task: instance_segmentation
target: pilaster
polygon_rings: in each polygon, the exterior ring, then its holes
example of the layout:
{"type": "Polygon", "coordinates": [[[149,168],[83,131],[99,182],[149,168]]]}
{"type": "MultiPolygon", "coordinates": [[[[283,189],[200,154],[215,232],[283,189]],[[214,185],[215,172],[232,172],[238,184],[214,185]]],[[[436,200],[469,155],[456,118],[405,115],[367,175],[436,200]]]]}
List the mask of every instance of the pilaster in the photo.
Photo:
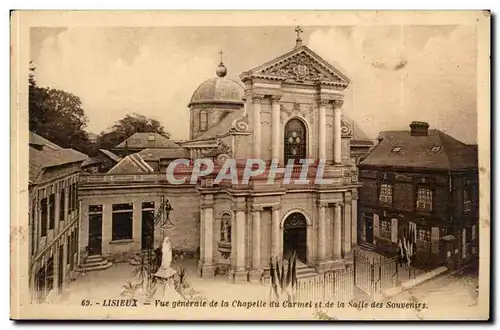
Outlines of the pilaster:
{"type": "Polygon", "coordinates": [[[272,149],[271,156],[272,160],[279,161],[280,159],[280,141],[281,137],[280,132],[280,110],[281,112],[280,104],[281,96],[277,95],[271,95],[272,113],[271,115],[272,119],[272,149]]]}
{"type": "Polygon", "coordinates": [[[341,150],[341,109],[343,105],[344,100],[333,100],[334,116],[334,164],[339,165],[342,163],[341,150]]]}
{"type": "Polygon", "coordinates": [[[251,96],[253,107],[253,122],[254,140],[253,138],[254,146],[254,157],[257,159],[261,159],[261,149],[262,151],[261,142],[261,135],[262,137],[261,128],[261,104],[263,97],[262,95],[253,95],[251,96]]]}
{"type": "Polygon", "coordinates": [[[333,231],[334,229],[333,238],[334,236],[333,243],[333,257],[334,261],[342,258],[342,215],[341,211],[342,207],[342,203],[336,202],[334,205],[334,222],[333,231]]]}
{"type": "Polygon", "coordinates": [[[318,158],[321,159],[326,159],[326,108],[329,102],[330,101],[324,100],[319,100],[318,103],[319,112],[318,131],[318,158]]]}

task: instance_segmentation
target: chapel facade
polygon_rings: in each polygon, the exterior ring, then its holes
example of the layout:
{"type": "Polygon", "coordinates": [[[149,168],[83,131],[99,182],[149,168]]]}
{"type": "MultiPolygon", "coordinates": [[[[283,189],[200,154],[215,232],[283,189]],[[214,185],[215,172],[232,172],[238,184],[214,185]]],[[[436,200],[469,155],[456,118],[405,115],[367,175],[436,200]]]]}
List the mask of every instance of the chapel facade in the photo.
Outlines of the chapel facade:
{"type": "MultiPolygon", "coordinates": [[[[353,124],[342,112],[344,93],[350,79],[303,44],[299,32],[295,46],[291,51],[240,75],[241,82],[227,78],[227,69],[221,61],[216,71],[216,77],[203,82],[194,93],[188,105],[190,113],[190,140],[176,145],[188,159],[211,158],[216,165],[214,173],[200,178],[196,184],[171,185],[152,162],[157,161],[165,166],[173,159],[154,159],[155,155],[164,153],[156,150],[126,156],[107,173],[92,174],[82,177],[79,191],[82,208],[88,210],[102,231],[93,230],[88,211],[81,216],[80,251],[94,251],[112,261],[117,255],[126,256],[139,252],[148,244],[142,228],[160,211],[166,198],[173,208],[170,216],[175,226],[155,230],[154,245],[159,245],[164,234],[171,238],[173,250],[192,251],[198,258],[198,276],[208,278],[225,273],[232,282],[258,281],[269,274],[270,260],[282,260],[295,253],[302,269],[320,273],[343,268],[352,263],[352,247],[357,243],[357,204],[359,184],[355,159],[351,155],[351,140],[357,140],[353,133],[353,124]],[[294,163],[292,181],[288,182],[279,173],[273,183],[268,183],[267,172],[251,178],[248,183],[225,181],[216,182],[217,171],[226,160],[235,158],[240,180],[246,159],[261,159],[270,165],[274,159],[279,169],[294,163]],[[299,159],[313,159],[307,173],[308,184],[295,182],[302,169],[299,159]],[[319,170],[329,184],[319,184],[314,181],[319,170]],[[125,223],[131,223],[127,233],[119,227],[125,223]],[[89,250],[90,238],[99,246],[89,250]]],[[[193,167],[185,166],[175,175],[189,175],[193,167]]]]}

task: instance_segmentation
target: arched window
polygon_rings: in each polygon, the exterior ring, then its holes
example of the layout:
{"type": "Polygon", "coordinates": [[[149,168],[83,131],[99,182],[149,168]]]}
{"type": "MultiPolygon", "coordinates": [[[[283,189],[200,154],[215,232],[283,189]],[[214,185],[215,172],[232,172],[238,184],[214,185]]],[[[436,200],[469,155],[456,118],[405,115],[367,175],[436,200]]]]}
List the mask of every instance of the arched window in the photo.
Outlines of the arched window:
{"type": "Polygon", "coordinates": [[[208,114],[207,110],[201,110],[199,113],[199,123],[200,131],[206,131],[208,128],[208,114]]]}
{"type": "Polygon", "coordinates": [[[288,163],[288,160],[293,159],[297,164],[300,159],[306,159],[306,128],[304,124],[301,120],[297,119],[292,119],[287,122],[285,127],[284,136],[284,153],[285,163],[288,163]]]}

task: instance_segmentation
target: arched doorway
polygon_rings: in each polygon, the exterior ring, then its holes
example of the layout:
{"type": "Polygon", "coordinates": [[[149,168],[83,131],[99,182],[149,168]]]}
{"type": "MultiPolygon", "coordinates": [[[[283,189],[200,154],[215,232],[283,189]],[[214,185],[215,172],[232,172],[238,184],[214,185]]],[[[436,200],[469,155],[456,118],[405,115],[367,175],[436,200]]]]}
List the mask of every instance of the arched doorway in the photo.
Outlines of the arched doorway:
{"type": "Polygon", "coordinates": [[[293,159],[297,164],[300,159],[304,159],[308,157],[306,157],[306,126],[300,119],[294,118],[289,120],[285,126],[284,135],[284,157],[285,163],[288,163],[288,160],[293,159]]]}
{"type": "Polygon", "coordinates": [[[295,252],[299,260],[304,263],[307,263],[307,221],[305,217],[302,213],[296,212],[289,215],[284,222],[283,229],[283,256],[286,260],[290,256],[295,252]]]}

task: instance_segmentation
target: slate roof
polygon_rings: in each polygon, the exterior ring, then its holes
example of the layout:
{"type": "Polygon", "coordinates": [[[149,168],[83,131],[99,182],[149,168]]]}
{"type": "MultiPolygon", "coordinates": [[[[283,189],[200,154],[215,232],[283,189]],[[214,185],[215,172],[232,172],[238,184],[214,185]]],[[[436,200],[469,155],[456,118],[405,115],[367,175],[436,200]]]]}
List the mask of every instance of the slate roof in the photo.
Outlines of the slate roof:
{"type": "Polygon", "coordinates": [[[186,149],[182,148],[174,148],[176,149],[170,148],[148,148],[144,149],[138,153],[144,161],[158,161],[161,159],[172,159],[187,158],[189,157],[189,153],[186,149]]]}
{"type": "Polygon", "coordinates": [[[116,162],[118,162],[123,158],[119,156],[108,150],[104,149],[99,149],[99,151],[109,158],[116,162]]]}
{"type": "Polygon", "coordinates": [[[92,157],[88,157],[82,164],[81,166],[84,167],[95,165],[102,163],[102,161],[98,159],[92,157]]]}
{"type": "Polygon", "coordinates": [[[107,173],[114,174],[122,174],[143,173],[154,172],[154,170],[138,153],[134,153],[125,157],[118,163],[112,168],[107,173]]]}
{"type": "Polygon", "coordinates": [[[180,146],[173,141],[157,133],[152,133],[142,132],[140,133],[135,133],[119,144],[114,148],[119,149],[124,149],[127,144],[128,148],[134,149],[157,148],[180,148],[180,146]],[[154,135],[154,140],[150,142],[149,137],[154,135]]]}
{"type": "Polygon", "coordinates": [[[381,132],[380,137],[382,140],[360,164],[360,166],[389,166],[396,167],[428,169],[445,170],[457,170],[474,168],[478,168],[477,155],[477,151],[473,148],[455,139],[444,132],[434,129],[428,129],[428,136],[412,136],[410,131],[389,131],[381,132]],[[395,147],[401,147],[400,151],[393,151],[395,147]]]}
{"type": "Polygon", "coordinates": [[[370,142],[370,144],[373,144],[373,142],[359,126],[357,123],[348,116],[344,114],[343,113],[342,118],[342,119],[347,122],[351,126],[352,130],[352,134],[353,134],[351,142],[352,144],[352,141],[357,141],[370,142]]]}
{"type": "Polygon", "coordinates": [[[30,131],[29,142],[29,181],[32,183],[36,183],[44,169],[51,167],[80,162],[84,162],[88,157],[88,156],[80,152],[70,148],[63,148],[36,134],[30,131]]]}

